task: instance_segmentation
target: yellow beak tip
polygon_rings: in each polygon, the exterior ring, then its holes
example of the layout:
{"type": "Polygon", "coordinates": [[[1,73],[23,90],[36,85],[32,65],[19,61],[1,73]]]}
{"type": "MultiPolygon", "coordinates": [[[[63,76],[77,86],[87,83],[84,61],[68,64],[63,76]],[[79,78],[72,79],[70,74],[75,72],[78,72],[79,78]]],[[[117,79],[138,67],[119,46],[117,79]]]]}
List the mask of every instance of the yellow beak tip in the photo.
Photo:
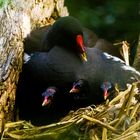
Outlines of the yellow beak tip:
{"type": "Polygon", "coordinates": [[[86,62],[87,62],[87,57],[85,52],[84,51],[81,55],[82,59],[86,62]]]}

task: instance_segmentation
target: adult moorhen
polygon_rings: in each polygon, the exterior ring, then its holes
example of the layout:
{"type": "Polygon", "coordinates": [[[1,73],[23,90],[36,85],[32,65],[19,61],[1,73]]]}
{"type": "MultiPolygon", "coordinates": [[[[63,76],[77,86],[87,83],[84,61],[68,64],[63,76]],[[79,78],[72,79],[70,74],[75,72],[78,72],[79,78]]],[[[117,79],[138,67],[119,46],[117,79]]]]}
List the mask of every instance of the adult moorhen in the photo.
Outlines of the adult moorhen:
{"type": "MultiPolygon", "coordinates": [[[[62,91],[67,94],[71,88],[73,82],[79,79],[86,79],[89,84],[90,94],[88,95],[88,99],[86,103],[91,103],[95,104],[97,102],[93,98],[93,93],[98,93],[97,90],[104,81],[108,81],[114,85],[117,83],[122,91],[126,88],[126,83],[131,83],[140,79],[140,73],[133,68],[129,66],[125,65],[123,61],[118,58],[102,52],[96,48],[86,48],[86,52],[88,61],[85,63],[79,59],[79,55],[75,55],[70,48],[66,48],[55,46],[48,52],[37,52],[31,55],[27,63],[23,64],[23,69],[19,83],[17,94],[19,99],[17,102],[19,105],[21,111],[20,112],[21,116],[28,115],[20,119],[30,119],[31,115],[33,117],[37,115],[44,114],[44,112],[40,114],[40,110],[42,110],[42,98],[41,94],[43,93],[46,88],[53,85],[62,91]]],[[[97,96],[97,98],[100,102],[101,98],[97,96]]]]}
{"type": "Polygon", "coordinates": [[[32,34],[28,37],[25,40],[25,52],[28,53],[37,52],[35,51],[47,52],[56,45],[60,47],[66,47],[71,49],[74,53],[77,52],[79,52],[75,54],[79,54],[84,61],[87,61],[85,51],[85,47],[84,43],[82,27],[79,21],[76,19],[70,16],[66,16],[68,17],[62,17],[57,20],[53,25],[45,28],[45,27],[39,30],[37,35],[34,32],[33,36],[32,34]],[[42,34],[44,33],[40,33],[44,31],[46,33],[42,34]],[[34,46],[33,46],[34,44],[38,44],[34,46]],[[41,34],[40,37],[38,34],[41,34]]]}
{"type": "Polygon", "coordinates": [[[48,84],[56,86],[60,86],[64,85],[71,84],[78,79],[86,79],[91,87],[91,92],[97,84],[99,85],[105,81],[108,81],[113,84],[118,83],[121,89],[125,89],[126,87],[126,83],[131,83],[136,80],[140,79],[140,73],[135,70],[135,69],[131,67],[126,65],[123,61],[116,57],[110,55],[106,53],[103,53],[99,50],[95,48],[86,48],[86,50],[88,61],[85,63],[81,63],[81,60],[68,48],[64,48],[56,46],[47,53],[44,52],[40,53],[34,53],[31,57],[30,61],[28,61],[28,63],[24,65],[24,72],[25,72],[31,76],[34,80],[39,82],[39,84],[48,84]]]}
{"type": "MultiPolygon", "coordinates": [[[[29,54],[32,53],[39,51],[45,52],[43,51],[48,51],[56,45],[58,46],[65,47],[72,47],[74,51],[84,52],[84,46],[87,47],[95,47],[99,49],[103,52],[106,52],[114,56],[116,56],[122,59],[124,59],[123,58],[120,53],[120,51],[118,47],[114,47],[111,43],[103,39],[98,39],[97,35],[92,31],[82,26],[79,21],[75,18],[70,16],[65,16],[67,17],[62,17],[57,20],[52,26],[45,26],[35,30],[31,32],[31,34],[25,39],[24,44],[25,48],[25,52],[29,54]]],[[[82,55],[85,56],[85,54],[82,55]]]]}
{"type": "MultiPolygon", "coordinates": [[[[19,85],[19,91],[22,91],[23,95],[25,93],[27,94],[27,98],[23,98],[22,100],[23,106],[28,97],[29,104],[32,100],[33,101],[33,105],[32,106],[36,112],[37,108],[35,108],[34,103],[38,100],[42,102],[42,98],[41,95],[44,90],[48,87],[53,85],[59,89],[59,87],[66,89],[66,93],[70,90],[72,83],[78,79],[84,79],[88,80],[88,81],[90,88],[91,93],[95,91],[104,80],[109,81],[114,84],[117,83],[120,85],[121,89],[125,88],[126,83],[131,83],[136,80],[140,78],[140,74],[134,69],[130,67],[125,65],[124,62],[119,59],[101,51],[96,48],[86,48],[86,52],[88,60],[88,62],[84,63],[79,58],[79,53],[81,53],[82,48],[77,49],[77,43],[74,50],[71,46],[65,47],[65,46],[62,41],[61,41],[59,45],[53,44],[55,45],[51,47],[50,46],[48,51],[44,45],[42,49],[42,51],[47,51],[49,52],[37,52],[31,55],[28,62],[23,66],[22,78],[21,87],[19,85]],[[23,92],[23,87],[24,89],[25,92],[23,92]],[[34,100],[35,97],[35,102],[34,100]]],[[[78,39],[76,41],[78,40],[82,45],[80,46],[83,46],[83,42],[82,35],[80,37],[76,35],[78,39]]],[[[25,112],[28,107],[28,105],[25,110],[25,112]]],[[[42,103],[38,103],[39,105],[42,103]]],[[[51,31],[51,27],[50,30],[48,31],[51,31]]],[[[63,42],[67,43],[66,41],[63,42]]],[[[63,17],[66,18],[68,17],[63,17]]],[[[69,41],[72,42],[74,41],[69,41]]],[[[85,47],[84,50],[85,52],[85,47]]],[[[92,97],[91,100],[92,102],[92,97]]]]}

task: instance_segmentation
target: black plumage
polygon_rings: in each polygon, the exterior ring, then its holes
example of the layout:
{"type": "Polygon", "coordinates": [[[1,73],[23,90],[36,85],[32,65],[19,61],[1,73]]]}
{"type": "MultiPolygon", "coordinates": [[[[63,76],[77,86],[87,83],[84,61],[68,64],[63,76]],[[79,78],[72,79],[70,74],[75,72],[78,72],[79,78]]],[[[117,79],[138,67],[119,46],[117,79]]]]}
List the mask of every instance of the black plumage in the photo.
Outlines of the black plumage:
{"type": "Polygon", "coordinates": [[[18,84],[16,98],[16,108],[18,109],[19,117],[22,120],[26,120],[31,122],[32,124],[37,125],[42,125],[47,124],[58,121],[68,113],[72,108],[73,99],[67,94],[70,88],[70,86],[65,84],[55,87],[50,85],[50,83],[43,83],[43,80],[40,84],[40,79],[37,80],[35,77],[31,77],[34,75],[27,73],[30,71],[26,71],[25,67],[23,65],[23,71],[20,77],[18,84]],[[42,106],[45,98],[45,96],[49,96],[50,95],[46,95],[46,90],[52,88],[52,87],[55,88],[56,92],[54,92],[52,96],[48,97],[50,101],[47,106],[42,106]]]}
{"type": "Polygon", "coordinates": [[[116,57],[111,56],[107,53],[103,53],[99,50],[95,48],[86,48],[88,61],[86,62],[81,62],[79,58],[76,55],[69,51],[69,49],[64,49],[56,46],[52,50],[47,53],[36,53],[33,55],[28,63],[24,65],[24,72],[28,75],[29,72],[30,74],[30,80],[37,81],[39,86],[53,85],[57,87],[63,86],[72,85],[72,83],[78,79],[85,79],[87,80],[89,84],[90,90],[89,96],[91,96],[90,100],[92,100],[88,102],[94,103],[94,101],[92,97],[94,93],[98,93],[96,91],[100,85],[102,83],[105,81],[109,81],[115,85],[117,82],[118,86],[119,84],[120,90],[124,90],[126,87],[126,83],[131,83],[140,79],[140,74],[135,69],[131,67],[126,65],[123,61],[116,57]]]}
{"type": "Polygon", "coordinates": [[[56,46],[64,48],[69,48],[74,53],[79,56],[85,61],[86,61],[85,48],[83,33],[81,24],[80,23],[76,18],[69,16],[65,17],[62,17],[57,20],[53,25],[45,28],[45,27],[39,30],[38,33],[33,33],[26,38],[24,43],[25,45],[25,52],[29,54],[38,51],[43,52],[47,52],[51,50],[52,48],[56,46]],[[41,31],[42,32],[44,33],[41,34],[41,31]],[[40,37],[39,35],[40,34],[40,37]],[[35,45],[36,44],[38,45],[35,45]],[[33,46],[34,45],[36,46],[33,46]]]}
{"type": "MultiPolygon", "coordinates": [[[[87,57],[87,62],[82,61],[79,56],[79,53],[81,53],[74,40],[77,35],[82,35],[81,25],[80,27],[78,23],[78,29],[80,32],[75,33],[75,28],[69,27],[63,29],[64,25],[62,28],[58,28],[58,26],[53,26],[47,31],[45,38],[47,42],[42,42],[45,43],[42,47],[36,50],[39,52],[34,52],[36,49],[34,50],[32,55],[30,57],[29,61],[23,65],[23,71],[21,75],[17,92],[17,103],[23,112],[20,114],[25,115],[29,111],[28,118],[31,114],[31,116],[39,115],[42,110],[44,115],[44,110],[41,105],[42,103],[42,97],[41,95],[48,86],[54,86],[59,89],[59,93],[68,93],[71,87],[72,83],[78,79],[85,79],[88,81],[90,89],[88,103],[93,103],[96,101],[92,98],[94,93],[98,93],[97,90],[100,85],[104,80],[109,81],[114,84],[118,83],[121,89],[125,89],[126,83],[131,83],[136,80],[140,79],[140,74],[134,69],[130,67],[125,65],[123,61],[118,58],[112,56],[99,50],[95,43],[95,48],[84,48],[84,52],[86,53],[87,57]],[[52,33],[49,38],[49,32],[53,32],[52,33]],[[66,32],[70,30],[70,34],[66,32]],[[55,27],[53,31],[53,27],[55,27]],[[75,36],[74,38],[73,33],[75,36]]],[[[69,24],[74,26],[76,23],[69,24]]],[[[59,21],[65,21],[60,19],[59,21]]],[[[67,102],[64,102],[64,106],[67,102]]],[[[55,23],[58,25],[63,25],[55,23]]]]}
{"type": "Polygon", "coordinates": [[[74,82],[72,87],[69,93],[74,99],[77,104],[78,101],[80,105],[82,105],[86,106],[91,104],[94,103],[95,105],[98,104],[104,103],[107,99],[112,100],[116,95],[115,86],[111,83],[109,81],[105,81],[99,85],[96,84],[96,86],[92,85],[94,88],[95,89],[91,91],[91,87],[89,86],[89,82],[87,80],[83,79],[80,79],[74,82]]]}
{"type": "Polygon", "coordinates": [[[57,20],[52,26],[45,26],[35,30],[31,32],[31,34],[25,39],[24,44],[25,48],[25,52],[29,54],[32,53],[39,51],[43,52],[47,52],[48,51],[55,46],[63,47],[72,48],[74,53],[78,51],[80,51],[77,45],[76,39],[77,35],[81,35],[83,38],[83,42],[85,47],[95,47],[99,49],[103,52],[106,52],[114,56],[116,56],[122,59],[124,59],[123,58],[120,53],[120,48],[118,47],[113,46],[111,43],[106,40],[98,38],[96,34],[94,32],[87,28],[82,26],[80,22],[75,18],[71,16],[65,16],[67,17],[62,17],[57,20]]]}
{"type": "Polygon", "coordinates": [[[25,65],[25,71],[27,71],[35,78],[45,82],[46,83],[54,83],[59,85],[60,84],[68,82],[75,81],[77,77],[77,79],[88,79],[89,83],[93,83],[97,81],[102,82],[105,80],[109,81],[112,83],[118,83],[122,89],[125,88],[125,84],[134,81],[139,78],[140,74],[135,69],[131,67],[126,65],[123,61],[116,57],[114,57],[106,53],[103,53],[99,50],[95,48],[88,48],[86,49],[88,62],[81,62],[79,58],[68,49],[58,48],[60,47],[55,46],[52,50],[47,53],[36,53],[32,56],[31,57],[30,61],[26,64],[25,65]]]}

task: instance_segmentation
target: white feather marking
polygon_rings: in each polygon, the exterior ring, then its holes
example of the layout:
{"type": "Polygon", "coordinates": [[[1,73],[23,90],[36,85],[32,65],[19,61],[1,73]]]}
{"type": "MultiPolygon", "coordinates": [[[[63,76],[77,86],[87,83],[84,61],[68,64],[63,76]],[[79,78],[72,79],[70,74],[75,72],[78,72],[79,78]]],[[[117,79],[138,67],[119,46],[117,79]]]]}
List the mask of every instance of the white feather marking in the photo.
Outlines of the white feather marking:
{"type": "Polygon", "coordinates": [[[125,70],[132,71],[140,76],[140,74],[137,70],[132,67],[126,65],[122,65],[122,68],[125,70]]]}
{"type": "Polygon", "coordinates": [[[115,56],[113,56],[105,52],[103,53],[107,59],[112,59],[113,61],[120,62],[124,64],[125,64],[125,62],[119,58],[115,56]]]}
{"type": "Polygon", "coordinates": [[[23,57],[24,61],[24,64],[28,63],[28,62],[31,58],[31,56],[26,53],[24,53],[24,59],[23,57]]]}
{"type": "Polygon", "coordinates": [[[119,58],[115,56],[113,56],[109,54],[104,52],[103,54],[104,54],[107,59],[112,59],[112,61],[114,61],[122,63],[124,65],[121,66],[122,68],[123,69],[127,71],[127,70],[130,71],[134,72],[135,73],[140,76],[140,73],[132,67],[129,66],[125,64],[125,62],[119,58]]]}

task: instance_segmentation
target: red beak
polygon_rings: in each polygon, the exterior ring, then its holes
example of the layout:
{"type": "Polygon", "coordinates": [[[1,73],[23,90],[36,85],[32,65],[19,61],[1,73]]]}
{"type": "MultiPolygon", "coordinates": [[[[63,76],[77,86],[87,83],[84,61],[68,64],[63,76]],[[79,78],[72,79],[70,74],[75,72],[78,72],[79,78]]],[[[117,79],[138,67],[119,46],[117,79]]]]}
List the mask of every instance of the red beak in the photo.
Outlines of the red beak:
{"type": "Polygon", "coordinates": [[[104,100],[106,100],[108,98],[109,94],[107,90],[108,89],[104,89],[104,100]]]}
{"type": "Polygon", "coordinates": [[[85,48],[84,44],[83,37],[82,35],[77,35],[76,40],[77,43],[80,49],[81,56],[83,60],[87,62],[87,57],[85,52],[85,48]]]}
{"type": "Polygon", "coordinates": [[[70,93],[79,93],[80,92],[78,88],[77,90],[74,86],[69,92],[70,93]]]}
{"type": "Polygon", "coordinates": [[[42,106],[46,106],[51,103],[51,102],[52,101],[47,98],[45,98],[42,104],[42,106]]]}

